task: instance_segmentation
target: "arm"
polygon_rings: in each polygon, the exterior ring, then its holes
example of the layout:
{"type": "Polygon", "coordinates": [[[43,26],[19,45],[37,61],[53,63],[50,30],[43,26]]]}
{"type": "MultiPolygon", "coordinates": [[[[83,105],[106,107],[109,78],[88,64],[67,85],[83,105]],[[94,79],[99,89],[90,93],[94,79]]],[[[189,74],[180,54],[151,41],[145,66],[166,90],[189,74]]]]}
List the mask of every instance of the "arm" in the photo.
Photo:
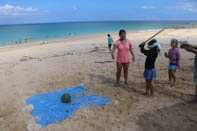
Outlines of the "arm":
{"type": "Polygon", "coordinates": [[[147,56],[150,55],[150,52],[144,48],[145,44],[146,43],[142,43],[142,45],[141,43],[139,47],[140,47],[141,54],[142,53],[147,56]]]}
{"type": "Polygon", "coordinates": [[[169,51],[164,53],[164,56],[167,58],[169,58],[170,49],[169,51]]]}
{"type": "Polygon", "coordinates": [[[117,47],[114,43],[113,46],[113,48],[111,53],[112,59],[115,59],[114,55],[116,51],[117,47]]]}
{"type": "Polygon", "coordinates": [[[195,49],[195,46],[190,46],[186,48],[185,47],[186,51],[191,52],[195,54],[197,54],[197,49],[195,49]]]}
{"type": "Polygon", "coordinates": [[[135,62],[135,56],[133,50],[132,45],[130,45],[130,52],[132,56],[133,62],[135,62]]]}

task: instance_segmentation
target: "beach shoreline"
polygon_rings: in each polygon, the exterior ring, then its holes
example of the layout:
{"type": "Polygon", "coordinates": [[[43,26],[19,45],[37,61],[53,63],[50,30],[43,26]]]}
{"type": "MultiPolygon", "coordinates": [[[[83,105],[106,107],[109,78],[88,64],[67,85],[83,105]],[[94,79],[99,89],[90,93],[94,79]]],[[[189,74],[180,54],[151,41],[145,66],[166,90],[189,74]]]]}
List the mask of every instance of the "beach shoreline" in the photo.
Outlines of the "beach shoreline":
{"type": "MultiPolygon", "coordinates": [[[[45,41],[48,43],[45,44],[59,43],[62,41],[77,40],[84,39],[88,39],[90,37],[92,38],[101,37],[105,38],[106,37],[108,33],[100,33],[96,34],[92,34],[77,36],[66,37],[58,38],[53,38],[45,41]]],[[[12,44],[3,45],[5,46],[0,45],[0,50],[14,49],[18,48],[33,47],[31,46],[46,45],[40,43],[44,41],[42,40],[35,40],[35,41],[27,43],[16,44],[10,45],[12,44]]],[[[162,29],[148,29],[148,30],[132,31],[128,31],[127,34],[131,34],[146,33],[151,33],[151,32],[155,33],[160,30],[162,29]]],[[[172,30],[189,29],[195,29],[193,30],[197,29],[197,27],[193,27],[189,28],[175,28],[165,29],[168,31],[172,30]]],[[[117,36],[118,32],[111,32],[109,33],[113,36],[117,36]]]]}

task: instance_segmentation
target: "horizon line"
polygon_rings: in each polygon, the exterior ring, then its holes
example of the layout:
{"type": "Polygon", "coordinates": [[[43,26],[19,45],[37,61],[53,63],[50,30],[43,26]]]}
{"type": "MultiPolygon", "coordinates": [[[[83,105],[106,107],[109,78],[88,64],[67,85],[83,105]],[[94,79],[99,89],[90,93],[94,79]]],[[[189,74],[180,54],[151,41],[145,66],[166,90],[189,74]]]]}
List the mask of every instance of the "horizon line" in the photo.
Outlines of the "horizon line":
{"type": "Polygon", "coordinates": [[[109,20],[104,21],[64,21],[60,22],[62,21],[58,22],[48,22],[32,23],[24,23],[8,24],[0,24],[0,26],[10,26],[14,25],[12,26],[17,25],[31,25],[46,24],[52,24],[67,23],[88,23],[92,22],[92,23],[96,22],[94,23],[99,22],[197,22],[197,20],[113,20],[115,21],[111,20],[109,20]]]}

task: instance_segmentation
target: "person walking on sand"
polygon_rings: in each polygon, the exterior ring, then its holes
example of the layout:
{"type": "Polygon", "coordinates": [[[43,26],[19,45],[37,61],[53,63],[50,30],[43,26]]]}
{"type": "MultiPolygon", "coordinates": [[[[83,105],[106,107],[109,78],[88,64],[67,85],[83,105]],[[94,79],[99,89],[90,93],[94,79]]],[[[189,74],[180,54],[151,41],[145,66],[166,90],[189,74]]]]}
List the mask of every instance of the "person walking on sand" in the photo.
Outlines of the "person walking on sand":
{"type": "Polygon", "coordinates": [[[149,50],[146,50],[144,47],[146,43],[144,43],[144,42],[139,45],[141,52],[142,53],[146,56],[147,56],[145,63],[144,77],[146,80],[146,91],[145,95],[149,95],[150,92],[152,97],[153,95],[154,97],[154,92],[153,79],[157,78],[156,77],[156,75],[155,62],[160,51],[161,50],[160,45],[157,41],[157,40],[154,39],[152,40],[148,43],[148,46],[149,50]]]}
{"type": "Polygon", "coordinates": [[[111,53],[111,47],[113,43],[113,39],[109,33],[108,36],[108,47],[111,53]]]}
{"type": "Polygon", "coordinates": [[[119,86],[120,78],[122,69],[123,67],[124,73],[124,78],[125,82],[124,83],[128,85],[128,71],[130,60],[130,53],[132,56],[133,63],[135,60],[135,56],[132,48],[132,44],[131,41],[126,38],[126,32],[125,30],[121,30],[120,29],[119,34],[120,39],[115,42],[111,55],[112,55],[112,59],[115,59],[114,55],[117,48],[118,52],[116,62],[117,67],[116,80],[115,86],[119,86]]]}
{"type": "Polygon", "coordinates": [[[190,45],[184,49],[186,49],[186,51],[196,54],[195,55],[194,68],[194,78],[193,76],[194,79],[195,84],[196,82],[196,86],[195,97],[194,99],[197,103],[197,46],[194,46],[190,45]]]}
{"type": "Polygon", "coordinates": [[[172,39],[171,42],[171,47],[172,47],[168,52],[168,54],[166,51],[165,56],[167,59],[168,57],[170,62],[168,68],[169,72],[168,70],[169,74],[169,81],[171,84],[173,78],[173,81],[172,86],[174,86],[176,82],[176,75],[175,75],[177,68],[181,67],[180,66],[181,56],[180,50],[177,48],[178,44],[178,40],[176,39],[172,39]]]}

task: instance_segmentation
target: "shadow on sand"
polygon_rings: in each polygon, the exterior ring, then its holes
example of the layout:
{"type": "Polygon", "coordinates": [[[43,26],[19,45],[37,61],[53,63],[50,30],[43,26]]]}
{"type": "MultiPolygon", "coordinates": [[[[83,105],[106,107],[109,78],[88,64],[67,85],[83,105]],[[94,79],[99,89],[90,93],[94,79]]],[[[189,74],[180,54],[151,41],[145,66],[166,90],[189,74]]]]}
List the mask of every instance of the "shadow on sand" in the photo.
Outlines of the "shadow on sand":
{"type": "MultiPolygon", "coordinates": [[[[155,82],[155,91],[159,94],[163,95],[177,99],[180,99],[185,101],[189,99],[192,99],[193,97],[193,96],[189,94],[185,94],[181,92],[167,88],[163,88],[166,87],[168,87],[168,85],[167,81],[157,80],[155,82]]],[[[118,88],[124,89],[125,91],[130,92],[138,93],[139,95],[143,95],[144,92],[145,94],[145,82],[129,82],[129,85],[126,85],[122,83],[121,84],[118,88]]],[[[103,84],[109,84],[113,86],[114,86],[115,80],[109,77],[103,76],[105,75],[93,74],[89,74],[90,79],[96,79],[100,80],[103,84]]]]}
{"type": "Polygon", "coordinates": [[[158,109],[152,112],[145,113],[139,117],[139,125],[142,130],[143,131],[197,131],[197,103],[191,102],[193,101],[189,101],[187,102],[176,104],[172,106],[161,109],[158,109]]]}

